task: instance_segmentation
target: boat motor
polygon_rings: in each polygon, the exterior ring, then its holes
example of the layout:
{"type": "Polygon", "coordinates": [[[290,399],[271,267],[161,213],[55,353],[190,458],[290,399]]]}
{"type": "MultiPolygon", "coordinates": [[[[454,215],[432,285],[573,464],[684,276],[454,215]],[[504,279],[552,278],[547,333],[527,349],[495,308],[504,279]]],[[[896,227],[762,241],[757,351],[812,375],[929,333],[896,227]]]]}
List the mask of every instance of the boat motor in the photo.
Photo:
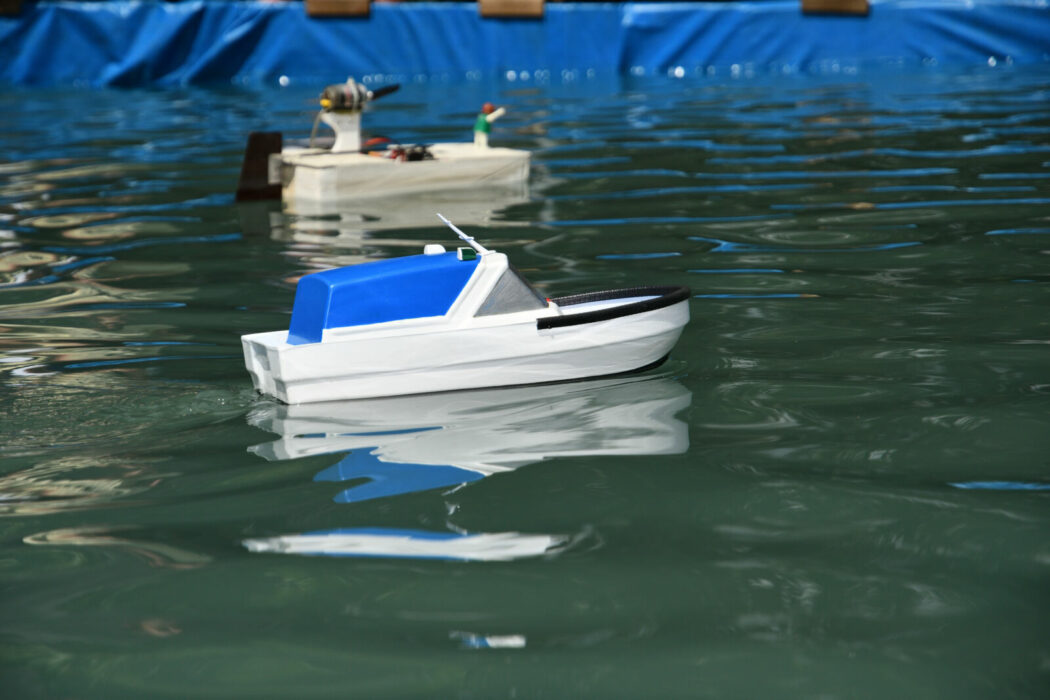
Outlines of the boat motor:
{"type": "Polygon", "coordinates": [[[327,86],[322,92],[319,101],[321,108],[314,123],[310,141],[312,148],[318,123],[322,121],[334,130],[336,137],[331,150],[335,152],[361,152],[361,111],[368,102],[394,92],[399,88],[398,84],[384,86],[373,91],[358,83],[351,77],[344,83],[327,86]]]}

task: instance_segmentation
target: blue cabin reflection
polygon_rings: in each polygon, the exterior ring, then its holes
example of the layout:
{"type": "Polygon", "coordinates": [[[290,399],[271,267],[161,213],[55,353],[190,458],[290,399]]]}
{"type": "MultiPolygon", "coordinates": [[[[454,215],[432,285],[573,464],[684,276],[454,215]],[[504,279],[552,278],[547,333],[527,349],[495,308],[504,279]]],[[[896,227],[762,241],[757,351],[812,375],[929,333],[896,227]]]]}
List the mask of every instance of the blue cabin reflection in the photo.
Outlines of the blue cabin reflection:
{"type": "Polygon", "coordinates": [[[320,472],[314,477],[314,481],[332,481],[339,482],[366,479],[365,483],[353,486],[339,493],[334,499],[337,503],[351,503],[446,487],[456,486],[483,478],[485,474],[454,466],[383,462],[373,451],[353,451],[336,464],[320,472]]]}

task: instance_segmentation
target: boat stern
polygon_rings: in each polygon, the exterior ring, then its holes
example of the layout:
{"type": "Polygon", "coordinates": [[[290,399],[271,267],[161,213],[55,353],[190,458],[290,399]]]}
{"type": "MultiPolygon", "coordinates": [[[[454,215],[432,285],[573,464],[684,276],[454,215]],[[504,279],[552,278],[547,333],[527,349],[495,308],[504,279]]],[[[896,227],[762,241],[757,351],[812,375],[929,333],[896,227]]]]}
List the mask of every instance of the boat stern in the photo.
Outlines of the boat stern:
{"type": "Polygon", "coordinates": [[[274,368],[278,365],[279,357],[274,341],[283,343],[288,333],[284,331],[245,335],[241,337],[246,369],[251,376],[254,387],[261,393],[273,396],[287,402],[283,386],[274,376],[274,368]]]}

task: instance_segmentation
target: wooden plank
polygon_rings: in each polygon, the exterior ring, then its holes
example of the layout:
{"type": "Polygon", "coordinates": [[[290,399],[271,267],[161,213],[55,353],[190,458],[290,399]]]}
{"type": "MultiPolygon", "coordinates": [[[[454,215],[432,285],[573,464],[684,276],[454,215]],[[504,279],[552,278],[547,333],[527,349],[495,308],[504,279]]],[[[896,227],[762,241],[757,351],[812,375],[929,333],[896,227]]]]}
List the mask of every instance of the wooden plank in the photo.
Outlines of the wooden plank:
{"type": "Polygon", "coordinates": [[[868,0],[801,0],[802,12],[806,14],[860,15],[865,16],[869,14],[870,9],[868,0]]]}
{"type": "Polygon", "coordinates": [[[283,138],[281,132],[250,132],[247,144],[235,199],[237,201],[280,199],[282,192],[282,184],[271,182],[270,167],[270,156],[280,154],[283,146],[283,138]]]}
{"type": "Polygon", "coordinates": [[[478,0],[479,13],[482,17],[489,18],[542,18],[544,13],[544,0],[478,0]]]}
{"type": "Polygon", "coordinates": [[[370,13],[370,0],[306,0],[306,14],[311,17],[367,17],[370,13]]]}
{"type": "Polygon", "coordinates": [[[21,14],[22,4],[22,0],[0,0],[0,16],[15,16],[21,14]]]}

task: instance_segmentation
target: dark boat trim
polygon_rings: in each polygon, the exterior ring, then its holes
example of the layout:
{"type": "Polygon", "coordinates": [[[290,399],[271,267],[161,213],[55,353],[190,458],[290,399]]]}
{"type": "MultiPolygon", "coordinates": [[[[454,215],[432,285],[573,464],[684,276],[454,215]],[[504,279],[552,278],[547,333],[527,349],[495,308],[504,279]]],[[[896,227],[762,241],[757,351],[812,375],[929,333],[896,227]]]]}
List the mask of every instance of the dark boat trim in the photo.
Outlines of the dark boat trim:
{"type": "Polygon", "coordinates": [[[667,307],[686,300],[691,296],[690,288],[683,286],[644,286],[574,295],[550,299],[555,303],[563,307],[592,302],[643,296],[654,297],[636,302],[582,313],[557,316],[544,317],[537,319],[537,329],[541,330],[579,325],[614,319],[667,307]]]}

